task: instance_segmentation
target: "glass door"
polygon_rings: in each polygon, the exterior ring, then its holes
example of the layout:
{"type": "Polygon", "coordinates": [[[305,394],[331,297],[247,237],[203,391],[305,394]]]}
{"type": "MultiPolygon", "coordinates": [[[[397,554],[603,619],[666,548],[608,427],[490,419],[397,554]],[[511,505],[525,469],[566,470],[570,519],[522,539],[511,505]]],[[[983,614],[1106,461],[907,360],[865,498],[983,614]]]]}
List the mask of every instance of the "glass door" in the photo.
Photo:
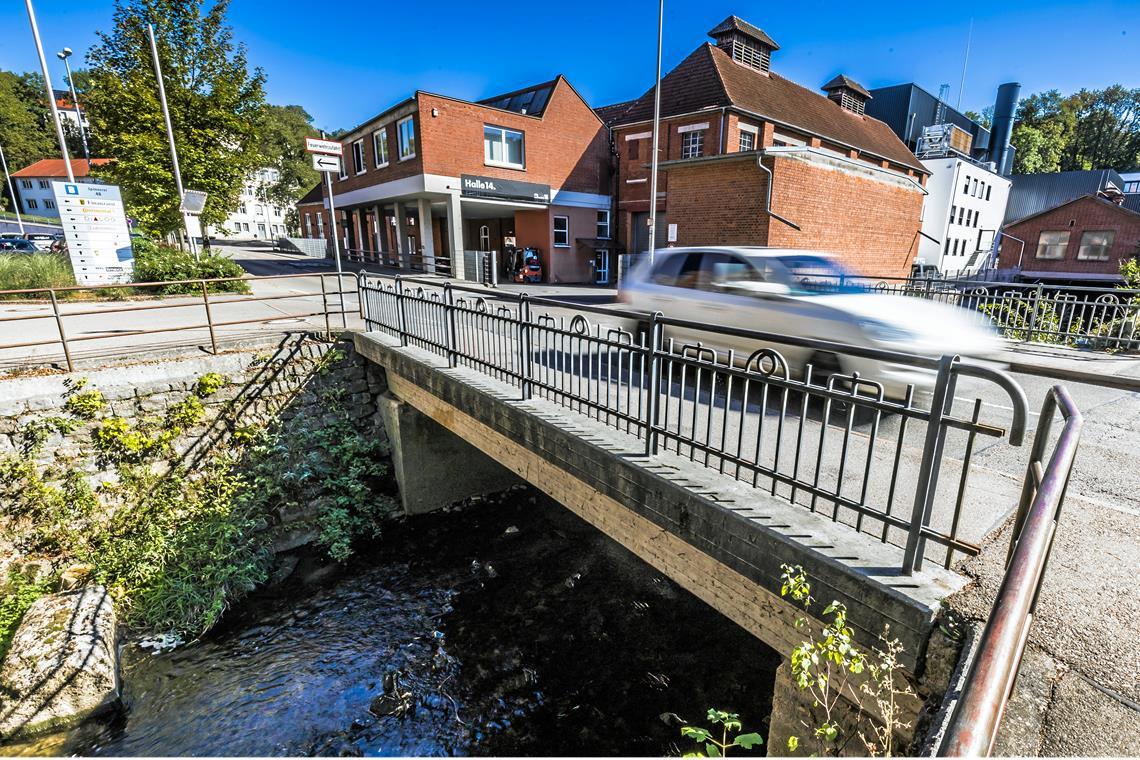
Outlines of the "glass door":
{"type": "Polygon", "coordinates": [[[601,249],[595,251],[595,284],[608,284],[610,281],[610,260],[609,251],[605,249],[601,249]]]}

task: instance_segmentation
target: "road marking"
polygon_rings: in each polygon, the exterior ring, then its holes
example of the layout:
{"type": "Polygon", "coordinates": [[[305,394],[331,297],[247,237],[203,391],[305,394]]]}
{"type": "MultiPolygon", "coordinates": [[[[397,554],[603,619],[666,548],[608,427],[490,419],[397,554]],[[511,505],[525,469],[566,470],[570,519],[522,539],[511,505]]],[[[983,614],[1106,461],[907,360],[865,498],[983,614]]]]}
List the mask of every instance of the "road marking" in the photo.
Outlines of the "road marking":
{"type": "MultiPolygon", "coordinates": [[[[997,404],[985,401],[982,401],[982,405],[997,409],[1013,412],[1014,411],[1013,407],[1005,405],[997,404]]],[[[975,399],[961,396],[954,396],[955,400],[970,404],[974,403],[975,399]]],[[[1039,416],[1039,412],[1028,411],[1029,416],[1039,416]]]]}

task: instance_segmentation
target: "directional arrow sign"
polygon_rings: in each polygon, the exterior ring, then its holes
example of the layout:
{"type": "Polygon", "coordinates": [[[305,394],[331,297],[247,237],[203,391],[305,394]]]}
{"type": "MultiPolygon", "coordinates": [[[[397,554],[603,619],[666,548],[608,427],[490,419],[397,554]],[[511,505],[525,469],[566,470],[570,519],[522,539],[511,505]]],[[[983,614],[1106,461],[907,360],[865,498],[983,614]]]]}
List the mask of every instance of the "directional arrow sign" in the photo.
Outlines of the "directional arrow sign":
{"type": "Polygon", "coordinates": [[[336,156],[313,154],[313,168],[318,171],[325,172],[339,172],[341,165],[341,158],[336,156]]]}
{"type": "Polygon", "coordinates": [[[306,137],[306,151],[318,154],[326,154],[339,156],[343,154],[343,145],[335,141],[306,137]]]}

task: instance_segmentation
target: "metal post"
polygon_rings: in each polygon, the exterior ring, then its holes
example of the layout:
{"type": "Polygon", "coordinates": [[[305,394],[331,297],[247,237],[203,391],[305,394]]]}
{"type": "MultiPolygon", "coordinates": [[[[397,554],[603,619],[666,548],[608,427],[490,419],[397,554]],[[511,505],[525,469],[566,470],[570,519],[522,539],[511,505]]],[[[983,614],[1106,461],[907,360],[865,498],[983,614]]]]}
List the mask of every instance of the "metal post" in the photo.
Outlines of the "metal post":
{"type": "Polygon", "coordinates": [[[148,37],[151,50],[163,116],[167,133],[172,160],[173,173],[178,194],[180,208],[187,237],[192,254],[198,259],[197,247],[192,235],[187,213],[181,210],[185,197],[174,135],[166,97],[163,77],[156,42],[153,24],[147,24],[148,37]]]}
{"type": "Polygon", "coordinates": [[[444,304],[446,318],[445,335],[448,364],[449,368],[454,368],[458,365],[457,346],[457,333],[455,313],[454,292],[450,282],[445,282],[443,286],[444,294],[444,304]]]}
{"type": "Polygon", "coordinates": [[[1040,305],[1043,295],[1043,286],[1038,283],[1032,297],[1033,305],[1026,338],[1026,342],[1033,342],[1035,335],[1040,305]]]}
{"type": "Polygon", "coordinates": [[[331,338],[331,327],[329,317],[326,282],[324,274],[322,272],[319,277],[321,287],[322,307],[326,327],[325,338],[331,338]]]}
{"type": "Polygon", "coordinates": [[[0,165],[3,169],[11,198],[13,203],[17,221],[21,236],[25,236],[25,231],[19,207],[19,200],[15,193],[2,145],[0,145],[0,165]]]}
{"type": "Polygon", "coordinates": [[[401,346],[406,346],[408,342],[403,287],[403,283],[400,276],[396,276],[395,281],[395,296],[397,305],[398,317],[398,322],[397,327],[401,343],[401,346]]]}
{"type": "Polygon", "coordinates": [[[88,143],[81,113],[78,102],[77,93],[75,88],[72,74],[69,63],[69,59],[71,52],[70,48],[66,48],[61,53],[57,54],[64,62],[73,104],[75,108],[77,121],[80,133],[82,146],[89,174],[91,170],[91,160],[88,143]]]}
{"type": "Polygon", "coordinates": [[[214,328],[208,294],[208,286],[204,279],[200,281],[204,305],[210,337],[212,353],[216,355],[218,352],[216,337],[214,328]]]}
{"type": "Polygon", "coordinates": [[[662,327],[659,322],[660,312],[655,312],[651,318],[648,344],[649,358],[649,396],[647,400],[646,431],[646,443],[645,450],[646,456],[653,456],[658,452],[657,433],[660,385],[660,353],[662,349],[662,327]]]}
{"type": "Polygon", "coordinates": [[[651,266],[654,262],[656,239],[656,230],[658,171],[659,132],[660,122],[660,93],[664,0],[659,0],[658,34],[655,83],[654,88],[654,105],[652,135],[652,143],[649,210],[648,253],[651,266]]]}
{"type": "Polygon", "coordinates": [[[932,399],[912,513],[904,555],[902,573],[909,576],[916,570],[921,570],[925,540],[922,535],[922,529],[928,522],[937,483],[937,473],[940,463],[945,431],[943,422],[950,410],[953,400],[954,375],[953,368],[958,356],[944,356],[941,360],[932,399]]]}
{"type": "Polygon", "coordinates": [[[51,83],[51,78],[45,57],[33,6],[32,0],[25,0],[27,12],[41,67],[49,107],[66,172],[68,183],[74,183],[75,179],[68,152],[60,118],[51,83]]]}
{"type": "MultiPolygon", "coordinates": [[[[346,312],[344,301],[343,289],[340,285],[340,277],[342,270],[340,244],[336,219],[336,213],[331,176],[331,172],[322,172],[325,176],[329,207],[330,228],[334,247],[334,255],[338,277],[338,288],[340,295],[342,327],[347,329],[346,312]]],[[[322,139],[326,138],[323,129],[320,133],[322,139]]],[[[339,159],[343,162],[344,158],[342,154],[339,159]]]]}
{"type": "Polygon", "coordinates": [[[49,295],[51,302],[54,316],[59,334],[67,368],[69,372],[75,371],[67,340],[61,313],[60,314],[57,298],[54,289],[49,289],[49,295]]]}
{"type": "Polygon", "coordinates": [[[524,401],[532,399],[531,372],[532,349],[530,343],[530,307],[529,296],[525,293],[520,296],[519,307],[519,363],[521,396],[524,401]]]}

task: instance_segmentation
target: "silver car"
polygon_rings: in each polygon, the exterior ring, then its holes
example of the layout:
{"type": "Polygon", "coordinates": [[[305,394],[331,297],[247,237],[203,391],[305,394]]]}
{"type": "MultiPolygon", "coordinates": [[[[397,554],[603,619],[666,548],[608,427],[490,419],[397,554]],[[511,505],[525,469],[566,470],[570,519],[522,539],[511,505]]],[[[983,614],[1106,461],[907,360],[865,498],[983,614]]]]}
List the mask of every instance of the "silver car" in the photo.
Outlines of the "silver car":
{"type": "MultiPolygon", "coordinates": [[[[936,357],[946,354],[993,358],[1001,348],[1001,339],[978,315],[959,308],[911,297],[880,294],[841,285],[845,272],[835,257],[827,253],[789,249],[731,247],[667,249],[656,254],[652,265],[645,256],[626,276],[618,298],[640,312],[660,311],[666,316],[709,325],[722,325],[802,338],[936,357]]],[[[805,364],[812,363],[815,374],[854,373],[882,384],[886,396],[901,399],[911,384],[921,393],[933,387],[935,374],[929,369],[848,354],[825,352],[792,344],[764,342],[695,329],[666,326],[666,335],[682,343],[701,343],[745,357],[760,347],[773,347],[784,356],[793,375],[802,375],[805,364]]]]}

